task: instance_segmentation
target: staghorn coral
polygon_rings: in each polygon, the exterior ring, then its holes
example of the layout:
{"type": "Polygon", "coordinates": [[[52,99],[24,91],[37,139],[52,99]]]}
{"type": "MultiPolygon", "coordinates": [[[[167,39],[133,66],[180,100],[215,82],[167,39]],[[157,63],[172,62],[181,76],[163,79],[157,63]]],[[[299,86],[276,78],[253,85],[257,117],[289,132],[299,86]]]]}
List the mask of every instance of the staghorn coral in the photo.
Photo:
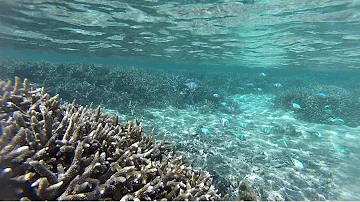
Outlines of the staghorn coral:
{"type": "Polygon", "coordinates": [[[4,186],[1,192],[2,199],[9,200],[149,200],[216,200],[221,198],[212,184],[212,178],[207,171],[196,171],[184,165],[182,156],[175,157],[168,149],[168,145],[165,134],[161,143],[156,143],[154,131],[148,136],[143,135],[142,128],[138,121],[130,122],[125,125],[120,125],[118,118],[101,113],[101,108],[92,109],[91,105],[84,107],[77,104],[75,100],[71,103],[62,104],[58,95],[52,97],[41,88],[36,88],[25,79],[22,85],[20,78],[16,77],[14,86],[11,82],[0,82],[0,118],[1,122],[0,151],[0,181],[4,186]]]}

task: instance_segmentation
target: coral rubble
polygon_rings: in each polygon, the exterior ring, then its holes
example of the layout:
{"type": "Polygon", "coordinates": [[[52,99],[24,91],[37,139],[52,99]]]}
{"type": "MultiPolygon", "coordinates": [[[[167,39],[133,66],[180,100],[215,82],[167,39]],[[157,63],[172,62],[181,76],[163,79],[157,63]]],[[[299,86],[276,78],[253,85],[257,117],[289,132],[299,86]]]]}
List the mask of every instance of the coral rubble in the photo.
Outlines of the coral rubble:
{"type": "Polygon", "coordinates": [[[16,77],[14,86],[11,81],[7,82],[0,81],[0,119],[1,123],[0,150],[0,181],[3,187],[0,193],[2,200],[142,200],[217,200],[221,198],[212,184],[212,178],[207,171],[196,171],[185,165],[181,156],[176,156],[169,150],[165,134],[163,139],[159,144],[155,140],[154,132],[147,136],[143,134],[141,125],[138,121],[130,122],[124,125],[119,124],[118,118],[101,113],[101,107],[94,109],[90,106],[84,107],[75,103],[62,103],[58,95],[52,97],[41,88],[37,88],[29,83],[26,78],[22,83],[20,78],[16,77]]]}

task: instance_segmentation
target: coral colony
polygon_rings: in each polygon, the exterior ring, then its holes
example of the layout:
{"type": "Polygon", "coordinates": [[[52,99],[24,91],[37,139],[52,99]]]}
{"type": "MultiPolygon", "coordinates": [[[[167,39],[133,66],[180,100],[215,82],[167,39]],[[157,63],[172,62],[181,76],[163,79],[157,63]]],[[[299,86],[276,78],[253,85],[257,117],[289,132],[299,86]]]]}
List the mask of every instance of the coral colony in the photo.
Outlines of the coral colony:
{"type": "Polygon", "coordinates": [[[220,196],[212,184],[212,178],[207,171],[196,171],[185,165],[181,156],[175,156],[169,149],[169,144],[166,140],[166,134],[160,143],[156,143],[153,132],[147,136],[143,134],[141,124],[137,121],[131,122],[121,125],[117,117],[102,114],[100,107],[94,109],[90,106],[83,107],[75,103],[62,103],[58,95],[52,97],[41,88],[36,88],[25,79],[22,83],[20,78],[16,77],[14,86],[11,82],[0,82],[0,118],[1,122],[0,151],[0,182],[3,186],[1,191],[2,200],[148,200],[220,200],[220,196]]]}

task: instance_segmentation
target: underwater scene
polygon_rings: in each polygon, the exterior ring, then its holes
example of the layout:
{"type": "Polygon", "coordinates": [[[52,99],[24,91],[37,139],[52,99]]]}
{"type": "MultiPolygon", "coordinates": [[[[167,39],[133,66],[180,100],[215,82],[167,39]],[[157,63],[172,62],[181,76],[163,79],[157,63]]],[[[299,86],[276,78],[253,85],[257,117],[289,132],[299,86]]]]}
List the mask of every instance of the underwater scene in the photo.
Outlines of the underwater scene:
{"type": "Polygon", "coordinates": [[[360,1],[356,0],[211,0],[188,0],[176,1],[154,0],[62,0],[0,0],[0,186],[0,200],[120,200],[124,201],[155,200],[212,200],[291,201],[360,200],[360,1]]]}

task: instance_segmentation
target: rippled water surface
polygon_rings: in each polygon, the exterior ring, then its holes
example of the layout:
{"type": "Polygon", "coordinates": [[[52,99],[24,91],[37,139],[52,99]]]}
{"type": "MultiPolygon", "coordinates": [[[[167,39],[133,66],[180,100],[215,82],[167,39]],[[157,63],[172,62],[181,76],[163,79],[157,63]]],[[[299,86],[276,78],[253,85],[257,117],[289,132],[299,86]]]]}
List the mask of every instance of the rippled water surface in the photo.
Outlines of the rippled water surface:
{"type": "Polygon", "coordinates": [[[0,43],[3,48],[27,50],[50,51],[80,56],[124,58],[158,61],[169,61],[179,63],[186,63],[228,66],[278,68],[282,67],[293,68],[331,69],[358,68],[360,52],[360,0],[323,0],[319,1],[309,0],[295,0],[291,1],[277,0],[221,0],[216,1],[202,0],[167,1],[161,0],[126,1],[74,0],[61,1],[49,0],[2,0],[0,11],[0,43]]]}

